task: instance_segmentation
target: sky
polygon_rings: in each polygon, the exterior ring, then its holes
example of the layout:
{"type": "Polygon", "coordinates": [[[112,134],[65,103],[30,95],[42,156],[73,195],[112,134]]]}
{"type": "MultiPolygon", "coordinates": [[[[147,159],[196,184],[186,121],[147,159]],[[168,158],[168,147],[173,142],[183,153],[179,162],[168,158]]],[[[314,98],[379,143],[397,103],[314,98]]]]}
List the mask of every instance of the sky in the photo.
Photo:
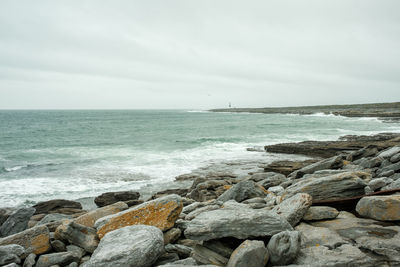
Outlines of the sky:
{"type": "Polygon", "coordinates": [[[0,0],[0,109],[206,109],[227,107],[231,101],[233,107],[260,107],[389,102],[400,101],[400,0],[378,0],[259,0],[238,1],[232,0],[56,0],[0,0]]]}

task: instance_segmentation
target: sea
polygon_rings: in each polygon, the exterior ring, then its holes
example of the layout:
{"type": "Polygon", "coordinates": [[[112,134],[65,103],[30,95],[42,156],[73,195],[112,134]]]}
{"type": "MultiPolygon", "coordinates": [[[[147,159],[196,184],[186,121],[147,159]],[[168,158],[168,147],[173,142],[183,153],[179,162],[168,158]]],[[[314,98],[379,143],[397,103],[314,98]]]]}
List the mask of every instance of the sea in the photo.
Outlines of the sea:
{"type": "Polygon", "coordinates": [[[266,162],[281,159],[289,159],[291,155],[271,155],[271,153],[248,151],[247,147],[262,151],[263,145],[310,140],[335,140],[344,135],[369,135],[385,132],[400,132],[400,123],[384,123],[376,118],[349,118],[340,116],[319,114],[304,115],[234,113],[216,113],[198,110],[68,110],[12,111],[2,110],[0,114],[0,207],[12,207],[31,204],[41,201],[59,198],[70,199],[90,198],[105,192],[128,190],[143,190],[150,188],[162,190],[172,183],[177,176],[208,165],[229,160],[258,160],[266,162]]]}

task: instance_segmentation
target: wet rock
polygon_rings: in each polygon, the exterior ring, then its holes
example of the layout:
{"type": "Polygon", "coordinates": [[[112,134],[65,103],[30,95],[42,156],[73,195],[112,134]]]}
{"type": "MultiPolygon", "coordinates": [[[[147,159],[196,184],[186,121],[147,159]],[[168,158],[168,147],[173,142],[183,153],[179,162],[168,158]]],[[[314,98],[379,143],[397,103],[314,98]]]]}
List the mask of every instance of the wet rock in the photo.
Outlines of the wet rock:
{"type": "Polygon", "coordinates": [[[337,217],[339,213],[336,209],[331,207],[325,206],[314,206],[309,208],[303,217],[303,220],[312,221],[316,220],[320,220],[333,219],[337,217]]]}
{"type": "Polygon", "coordinates": [[[311,174],[317,171],[329,169],[338,169],[342,167],[343,165],[343,161],[341,156],[335,156],[309,165],[302,168],[297,171],[296,170],[296,174],[295,178],[300,178],[304,176],[306,174],[311,174]]]}
{"type": "Polygon", "coordinates": [[[312,198],[310,195],[303,193],[299,193],[285,200],[275,207],[273,211],[284,218],[293,226],[295,226],[302,219],[304,215],[312,204],[312,198]]]}
{"type": "Polygon", "coordinates": [[[58,253],[54,253],[41,255],[38,260],[35,267],[49,267],[53,265],[65,266],[68,265],[73,262],[79,262],[80,258],[76,255],[74,253],[68,252],[60,252],[58,253]]]}
{"type": "Polygon", "coordinates": [[[400,220],[400,195],[392,195],[388,196],[371,196],[362,198],[358,203],[356,207],[356,210],[361,216],[378,220],[387,221],[391,221],[400,220]]]}
{"type": "Polygon", "coordinates": [[[10,214],[10,215],[5,222],[1,225],[0,229],[0,233],[2,237],[8,236],[14,234],[21,232],[27,229],[30,218],[35,212],[35,208],[22,208],[17,210],[10,214]]]}
{"type": "Polygon", "coordinates": [[[265,247],[264,242],[255,240],[249,241],[251,240],[246,240],[237,248],[235,250],[232,254],[226,267],[264,267],[268,261],[269,257],[268,251],[265,247]]]}
{"type": "Polygon", "coordinates": [[[313,201],[330,200],[341,198],[351,197],[365,194],[364,193],[364,188],[367,184],[365,183],[370,179],[370,175],[368,173],[360,172],[347,172],[339,174],[323,177],[317,179],[311,178],[300,179],[298,182],[292,185],[285,189],[281,194],[286,198],[294,195],[298,193],[307,193],[312,196],[313,201]]]}
{"type": "Polygon", "coordinates": [[[60,209],[68,208],[73,209],[82,210],[82,206],[79,202],[68,200],[60,199],[56,199],[54,200],[40,202],[32,207],[36,209],[35,215],[36,214],[59,213],[61,213],[66,214],[63,212],[59,212],[60,209]]]}
{"type": "Polygon", "coordinates": [[[12,263],[17,263],[18,265],[21,261],[20,257],[22,257],[25,252],[25,250],[22,246],[14,244],[12,244],[8,245],[0,246],[0,264],[1,266],[12,263]]]}
{"type": "Polygon", "coordinates": [[[186,237],[195,240],[205,240],[218,239],[224,237],[233,237],[241,239],[246,239],[250,237],[254,237],[271,236],[279,232],[286,230],[292,230],[291,225],[284,219],[274,212],[266,210],[258,210],[242,207],[238,205],[231,208],[227,207],[212,211],[202,213],[189,222],[187,228],[184,233],[186,237]]]}
{"type": "Polygon", "coordinates": [[[297,231],[285,231],[280,233],[273,236],[269,242],[267,247],[270,256],[270,260],[272,264],[277,265],[287,265],[293,262],[297,255],[300,249],[300,245],[301,239],[300,233],[297,231]]]}
{"type": "Polygon", "coordinates": [[[252,181],[247,180],[238,183],[229,189],[225,192],[219,197],[218,196],[218,201],[226,202],[226,201],[230,200],[234,200],[238,202],[240,202],[244,200],[256,197],[264,197],[266,193],[265,192],[262,187],[259,186],[252,181]]]}
{"type": "Polygon", "coordinates": [[[205,247],[200,245],[196,245],[193,251],[192,256],[196,261],[202,264],[211,264],[219,266],[224,266],[228,263],[228,259],[213,251],[205,247]]]}
{"type": "Polygon", "coordinates": [[[94,201],[98,207],[102,207],[113,204],[120,201],[123,201],[138,200],[140,196],[140,193],[135,191],[122,191],[118,192],[110,192],[104,193],[94,199],[94,201]]]}
{"type": "Polygon", "coordinates": [[[128,266],[143,267],[151,266],[164,252],[164,243],[162,231],[155,227],[142,225],[134,225],[121,228],[108,233],[101,240],[98,247],[94,252],[91,258],[84,266],[88,267],[128,266]]]}
{"type": "Polygon", "coordinates": [[[61,240],[66,240],[70,243],[78,246],[84,249],[88,252],[92,253],[97,247],[99,242],[96,231],[94,228],[87,227],[83,225],[78,224],[72,221],[65,222],[57,228],[55,234],[55,238],[61,240]]]}
{"type": "Polygon", "coordinates": [[[176,228],[173,228],[164,233],[164,244],[174,243],[177,239],[178,240],[181,235],[182,231],[180,229],[176,228]]]}
{"type": "Polygon", "coordinates": [[[2,245],[17,244],[25,248],[27,254],[32,253],[39,255],[47,252],[51,249],[49,231],[46,226],[36,226],[38,227],[31,228],[19,233],[0,239],[0,246],[2,245]]]}
{"type": "Polygon", "coordinates": [[[104,217],[97,221],[95,225],[98,231],[97,232],[100,239],[107,233],[114,230],[127,226],[139,224],[150,225],[155,226],[164,231],[171,229],[174,225],[183,207],[181,197],[177,195],[170,195],[165,197],[160,198],[144,203],[140,205],[118,213],[104,217]]]}
{"type": "Polygon", "coordinates": [[[30,253],[26,258],[22,266],[23,267],[33,267],[36,263],[36,254],[32,253],[30,253]]]}
{"type": "Polygon", "coordinates": [[[94,227],[95,222],[99,219],[109,215],[115,214],[122,211],[127,209],[129,205],[121,201],[113,204],[96,209],[85,214],[80,216],[74,220],[74,222],[88,227],[94,227]]]}

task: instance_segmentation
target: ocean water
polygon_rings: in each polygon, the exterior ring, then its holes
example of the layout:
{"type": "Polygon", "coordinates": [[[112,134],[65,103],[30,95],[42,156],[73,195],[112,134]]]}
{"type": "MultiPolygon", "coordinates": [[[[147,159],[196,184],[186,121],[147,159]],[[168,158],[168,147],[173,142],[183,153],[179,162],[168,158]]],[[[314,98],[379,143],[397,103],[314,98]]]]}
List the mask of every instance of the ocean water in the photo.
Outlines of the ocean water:
{"type": "MultiPolygon", "coordinates": [[[[318,114],[302,116],[298,115],[226,113],[214,113],[198,111],[174,110],[117,110],[115,111],[0,111],[0,206],[16,206],[56,198],[76,199],[84,197],[91,197],[107,191],[130,190],[139,190],[150,185],[155,185],[162,189],[177,176],[208,164],[230,160],[276,160],[277,156],[261,152],[249,152],[245,148],[262,146],[275,143],[310,140],[332,140],[347,134],[373,134],[381,132],[400,132],[400,123],[384,123],[374,118],[347,118],[339,116],[318,114]]],[[[291,155],[282,155],[278,157],[287,158],[291,155]]]]}

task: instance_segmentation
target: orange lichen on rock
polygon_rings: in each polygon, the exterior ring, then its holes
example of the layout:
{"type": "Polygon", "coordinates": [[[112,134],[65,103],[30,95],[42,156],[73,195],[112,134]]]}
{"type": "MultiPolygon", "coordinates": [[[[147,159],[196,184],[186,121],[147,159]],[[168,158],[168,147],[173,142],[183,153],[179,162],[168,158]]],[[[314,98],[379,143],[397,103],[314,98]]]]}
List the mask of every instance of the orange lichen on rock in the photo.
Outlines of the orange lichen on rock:
{"type": "Polygon", "coordinates": [[[49,235],[45,234],[41,234],[32,238],[30,241],[30,246],[32,249],[32,253],[39,255],[45,253],[50,250],[50,239],[49,235]]]}
{"type": "Polygon", "coordinates": [[[180,197],[176,195],[172,195],[141,204],[133,208],[116,214],[107,218],[103,224],[97,229],[97,233],[100,239],[107,233],[120,228],[128,226],[141,224],[154,226],[159,228],[160,230],[165,231],[173,227],[181,212],[183,207],[180,197]]]}

